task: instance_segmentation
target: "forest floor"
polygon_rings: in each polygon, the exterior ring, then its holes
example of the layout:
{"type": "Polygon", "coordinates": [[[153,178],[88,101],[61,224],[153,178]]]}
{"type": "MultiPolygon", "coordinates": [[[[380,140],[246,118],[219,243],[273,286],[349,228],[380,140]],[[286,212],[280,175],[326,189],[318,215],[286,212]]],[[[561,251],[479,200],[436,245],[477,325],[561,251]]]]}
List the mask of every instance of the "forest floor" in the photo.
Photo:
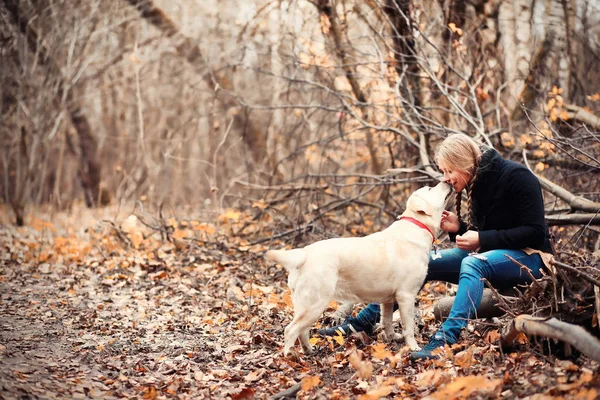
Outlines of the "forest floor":
{"type": "MultiPolygon", "coordinates": [[[[217,217],[214,224],[190,219],[139,219],[109,209],[29,216],[26,227],[17,228],[7,223],[5,210],[0,232],[0,399],[129,398],[148,399],[187,398],[267,398],[287,390],[300,398],[419,398],[444,399],[465,398],[596,399],[600,397],[600,369],[598,363],[581,356],[563,360],[545,354],[526,342],[514,353],[504,354],[498,346],[498,327],[487,321],[474,322],[459,346],[437,361],[409,362],[407,349],[400,343],[386,344],[359,334],[346,340],[312,337],[318,349],[314,355],[290,359],[282,357],[283,329],[292,317],[285,270],[262,261],[267,243],[252,245],[239,232],[268,235],[268,231],[259,231],[251,216],[231,209],[217,217]]],[[[449,289],[445,284],[429,284],[420,296],[421,325],[418,339],[422,344],[437,326],[430,311],[432,303],[449,289]]]]}

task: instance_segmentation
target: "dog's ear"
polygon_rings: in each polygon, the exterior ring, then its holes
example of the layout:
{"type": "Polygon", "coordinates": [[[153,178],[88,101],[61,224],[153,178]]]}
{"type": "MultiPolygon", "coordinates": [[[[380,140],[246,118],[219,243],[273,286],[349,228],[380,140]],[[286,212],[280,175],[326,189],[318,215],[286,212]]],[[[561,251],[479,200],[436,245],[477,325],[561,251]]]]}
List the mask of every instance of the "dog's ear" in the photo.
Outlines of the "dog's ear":
{"type": "Polygon", "coordinates": [[[422,198],[418,196],[411,196],[407,205],[409,209],[419,214],[430,216],[432,216],[434,211],[432,206],[426,201],[422,198]]]}

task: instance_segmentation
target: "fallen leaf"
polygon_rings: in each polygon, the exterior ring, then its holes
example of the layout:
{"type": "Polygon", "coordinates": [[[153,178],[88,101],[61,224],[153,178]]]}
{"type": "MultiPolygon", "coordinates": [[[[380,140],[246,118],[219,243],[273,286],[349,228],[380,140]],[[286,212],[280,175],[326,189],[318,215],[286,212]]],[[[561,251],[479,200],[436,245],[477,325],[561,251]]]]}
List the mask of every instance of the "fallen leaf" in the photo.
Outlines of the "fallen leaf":
{"type": "Polygon", "coordinates": [[[360,396],[359,400],[377,400],[390,394],[393,390],[394,389],[390,386],[382,386],[378,388],[370,391],[369,391],[364,395],[360,396]]]}
{"type": "Polygon", "coordinates": [[[474,350],[473,347],[469,347],[468,349],[461,352],[455,355],[454,360],[455,365],[456,365],[461,368],[467,368],[472,366],[474,362],[473,353],[474,350]]]}
{"type": "Polygon", "coordinates": [[[383,343],[379,343],[372,346],[373,351],[372,354],[374,358],[381,360],[387,358],[391,358],[393,357],[393,353],[388,350],[386,350],[386,345],[383,343]]]}
{"type": "Polygon", "coordinates": [[[255,395],[255,393],[253,389],[249,388],[243,388],[239,393],[231,395],[232,400],[240,400],[253,399],[255,395]]]}
{"type": "Polygon", "coordinates": [[[356,369],[357,373],[360,378],[366,379],[370,378],[373,372],[373,364],[368,361],[362,360],[362,358],[359,354],[355,351],[350,354],[349,359],[350,364],[356,369]]]}
{"type": "Polygon", "coordinates": [[[488,380],[485,376],[477,375],[465,376],[457,378],[432,394],[432,399],[444,400],[453,399],[461,399],[469,397],[472,394],[476,392],[480,394],[492,394],[499,395],[499,392],[502,388],[502,379],[498,379],[488,380]]]}
{"type": "Polygon", "coordinates": [[[311,390],[313,388],[317,387],[320,383],[320,378],[316,376],[307,376],[302,379],[301,384],[301,390],[306,392],[311,390]]]}
{"type": "Polygon", "coordinates": [[[144,392],[143,398],[147,400],[154,400],[158,396],[158,392],[156,390],[153,386],[148,386],[144,392]]]}
{"type": "Polygon", "coordinates": [[[252,371],[245,376],[244,379],[247,382],[255,382],[261,379],[266,372],[267,371],[263,368],[260,369],[255,371],[252,371]]]}

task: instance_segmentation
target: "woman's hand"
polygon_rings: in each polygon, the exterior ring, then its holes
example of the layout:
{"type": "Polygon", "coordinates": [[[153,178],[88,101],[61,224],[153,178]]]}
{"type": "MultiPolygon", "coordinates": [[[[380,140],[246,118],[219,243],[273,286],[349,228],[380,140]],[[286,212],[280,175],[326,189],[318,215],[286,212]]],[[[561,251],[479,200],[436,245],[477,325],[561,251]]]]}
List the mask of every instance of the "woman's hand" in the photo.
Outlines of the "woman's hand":
{"type": "Polygon", "coordinates": [[[457,232],[460,228],[460,223],[457,215],[451,212],[447,211],[442,211],[442,217],[440,225],[440,229],[447,232],[453,232],[451,233],[457,232]]]}
{"type": "Polygon", "coordinates": [[[480,247],[479,232],[470,230],[465,233],[461,235],[456,236],[456,243],[458,248],[468,251],[476,251],[480,247]]]}

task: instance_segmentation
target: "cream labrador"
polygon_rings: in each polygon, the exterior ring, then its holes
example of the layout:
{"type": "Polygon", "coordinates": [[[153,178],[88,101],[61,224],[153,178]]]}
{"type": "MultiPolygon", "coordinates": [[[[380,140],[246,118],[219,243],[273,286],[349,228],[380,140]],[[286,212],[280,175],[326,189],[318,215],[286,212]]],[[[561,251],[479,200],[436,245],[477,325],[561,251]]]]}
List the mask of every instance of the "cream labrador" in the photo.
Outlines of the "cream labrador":
{"type": "Polygon", "coordinates": [[[414,302],[427,274],[430,249],[440,227],[442,213],[452,189],[447,183],[441,183],[434,187],[423,187],[414,192],[408,199],[405,212],[394,223],[384,230],[364,237],[330,239],[317,242],[305,247],[291,250],[268,250],[265,256],[269,260],[274,261],[285,267],[289,273],[288,280],[294,308],[294,319],[285,329],[284,354],[289,356],[292,347],[299,337],[305,354],[309,354],[313,351],[309,339],[309,329],[327,307],[331,299],[346,303],[381,303],[384,340],[398,340],[403,336],[395,333],[392,325],[393,303],[398,302],[405,342],[413,350],[420,349],[415,339],[414,302]]]}

